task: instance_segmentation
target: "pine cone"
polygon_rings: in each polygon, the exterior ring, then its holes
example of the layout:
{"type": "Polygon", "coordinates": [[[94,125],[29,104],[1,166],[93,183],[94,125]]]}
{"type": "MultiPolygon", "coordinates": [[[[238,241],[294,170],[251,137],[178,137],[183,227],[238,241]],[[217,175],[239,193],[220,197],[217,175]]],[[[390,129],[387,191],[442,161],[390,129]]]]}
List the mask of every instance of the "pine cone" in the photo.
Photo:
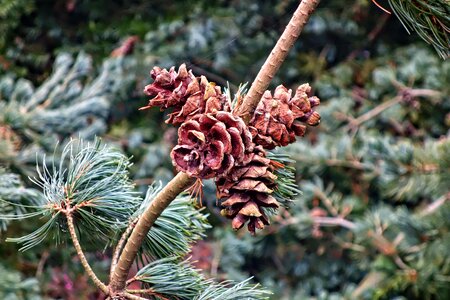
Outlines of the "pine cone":
{"type": "Polygon", "coordinates": [[[262,146],[267,149],[272,149],[278,146],[285,146],[291,143],[295,142],[295,136],[304,136],[307,127],[303,123],[312,126],[318,125],[320,121],[320,116],[318,112],[311,109],[321,103],[318,97],[307,97],[311,89],[308,83],[299,86],[293,98],[291,98],[292,91],[281,85],[276,88],[273,97],[270,91],[266,91],[263,96],[255,111],[252,119],[249,124],[249,128],[252,134],[255,143],[262,146]]]}
{"type": "Polygon", "coordinates": [[[215,114],[205,114],[197,115],[181,125],[178,131],[178,145],[174,147],[171,153],[172,160],[177,169],[186,173],[191,176],[203,179],[226,175],[234,165],[241,165],[247,157],[246,152],[253,150],[253,145],[251,141],[251,135],[242,119],[234,116],[228,112],[219,111],[215,114]]]}
{"type": "Polygon", "coordinates": [[[270,159],[265,158],[266,154],[264,150],[261,146],[257,146],[247,157],[247,161],[244,165],[233,167],[227,176],[216,179],[217,195],[218,199],[227,198],[221,204],[224,208],[221,213],[228,218],[233,219],[232,224],[233,229],[240,229],[248,221],[248,229],[253,235],[256,228],[263,229],[265,225],[269,225],[269,220],[262,208],[264,207],[271,208],[278,208],[279,204],[275,198],[269,194],[271,194],[276,185],[275,181],[277,177],[273,174],[273,170],[270,159]]]}
{"type": "Polygon", "coordinates": [[[162,110],[169,108],[174,108],[173,112],[169,114],[169,118],[166,123],[177,125],[183,123],[198,114],[209,113],[214,113],[218,111],[230,111],[230,105],[225,95],[222,94],[220,87],[210,82],[203,76],[199,77],[195,77],[190,69],[188,72],[185,64],[181,64],[177,73],[173,67],[168,71],[155,66],[150,73],[155,82],[151,83],[144,88],[144,93],[154,98],[149,100],[149,105],[140,109],[150,108],[156,106],[160,106],[162,110]]]}

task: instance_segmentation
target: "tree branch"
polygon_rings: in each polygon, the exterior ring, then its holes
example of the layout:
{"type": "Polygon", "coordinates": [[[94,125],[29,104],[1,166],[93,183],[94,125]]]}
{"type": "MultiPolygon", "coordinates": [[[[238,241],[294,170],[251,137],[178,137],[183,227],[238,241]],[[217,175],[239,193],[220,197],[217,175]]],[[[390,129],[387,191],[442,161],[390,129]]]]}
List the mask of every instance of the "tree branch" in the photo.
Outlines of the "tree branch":
{"type": "Polygon", "coordinates": [[[125,284],[129,271],[140,248],[150,229],[156,220],[175,198],[189,186],[193,183],[194,179],[189,177],[187,174],[180,172],[169,182],[153,200],[150,205],[140,217],[135,227],[126,243],[111,277],[110,288],[113,294],[121,291],[125,288],[125,284]]]}
{"type": "Polygon", "coordinates": [[[123,295],[126,299],[135,300],[147,300],[147,298],[145,298],[135,295],[128,293],[129,292],[124,292],[123,295]]]}
{"type": "Polygon", "coordinates": [[[293,46],[310,16],[317,6],[320,0],[302,0],[290,21],[273,49],[258,73],[242,103],[237,109],[236,114],[242,117],[247,123],[251,118],[252,114],[263,94],[267,89],[271,81],[287,56],[288,52],[293,46]]]}
{"type": "Polygon", "coordinates": [[[356,228],[356,224],[350,221],[343,218],[337,217],[314,217],[313,220],[314,223],[319,225],[322,226],[338,226],[346,228],[352,230],[356,228]]]}
{"type": "Polygon", "coordinates": [[[76,233],[74,226],[73,218],[70,211],[66,211],[65,214],[67,221],[69,232],[75,248],[78,256],[80,259],[81,263],[89,276],[98,288],[106,294],[108,294],[109,293],[108,288],[104,283],[100,281],[90,266],[85,256],[78,239],[76,233]]]}
{"type": "Polygon", "coordinates": [[[131,222],[122,235],[116,246],[111,262],[110,273],[110,282],[112,279],[112,275],[117,264],[120,256],[120,254],[128,238],[136,224],[138,220],[139,219],[136,219],[131,222]]]}
{"type": "Polygon", "coordinates": [[[366,122],[372,119],[391,107],[395,105],[404,101],[405,97],[432,97],[430,98],[436,97],[440,97],[441,93],[440,92],[428,89],[416,89],[401,87],[397,87],[399,88],[398,95],[391,99],[387,101],[382,103],[355,119],[351,120],[348,126],[351,128],[357,128],[366,122]]]}
{"type": "Polygon", "coordinates": [[[426,206],[424,210],[423,210],[418,214],[421,218],[422,217],[428,216],[434,213],[444,204],[448,201],[450,200],[450,192],[447,193],[447,194],[440,197],[435,201],[426,206]]]}

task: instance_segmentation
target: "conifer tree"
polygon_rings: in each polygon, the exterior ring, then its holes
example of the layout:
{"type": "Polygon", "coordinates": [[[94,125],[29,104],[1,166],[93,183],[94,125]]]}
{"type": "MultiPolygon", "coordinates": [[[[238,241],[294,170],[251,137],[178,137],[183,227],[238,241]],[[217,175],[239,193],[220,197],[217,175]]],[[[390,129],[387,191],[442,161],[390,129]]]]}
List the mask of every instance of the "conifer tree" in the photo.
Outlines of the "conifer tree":
{"type": "MultiPolygon", "coordinates": [[[[0,169],[0,229],[4,230],[12,220],[39,218],[42,226],[28,235],[7,239],[28,250],[48,240],[72,244],[86,273],[98,289],[110,299],[269,299],[267,287],[289,299],[386,299],[399,296],[422,299],[444,299],[448,293],[448,232],[450,171],[448,129],[448,62],[442,63],[423,48],[404,48],[388,59],[360,67],[344,62],[312,83],[299,85],[292,90],[282,85],[269,91],[269,85],[318,3],[303,0],[248,91],[241,85],[236,95],[212,82],[218,79],[199,75],[184,64],[168,69],[153,67],[150,81],[143,91],[150,99],[141,109],[156,107],[169,111],[166,124],[178,126],[178,141],[169,155],[178,174],[166,185],[153,183],[142,198],[128,175],[132,162],[120,150],[96,137],[106,132],[106,120],[114,107],[113,96],[121,97],[134,76],[125,71],[128,61],[123,58],[125,47],[113,52],[114,58],[107,60],[96,78],[92,78],[90,57],[82,53],[74,60],[64,53],[56,59],[53,75],[35,90],[30,82],[9,77],[0,80],[0,160],[8,169],[0,169]],[[217,244],[222,271],[228,272],[236,281],[209,280],[188,256],[194,244],[205,237],[205,230],[210,228],[205,211],[197,206],[202,199],[204,179],[213,179],[220,215],[230,220],[227,227],[237,230],[246,227],[256,238],[220,229],[214,231],[223,241],[217,244]],[[87,254],[87,244],[113,253],[108,276],[98,272],[87,254]],[[29,176],[35,188],[30,188],[14,173],[29,176]],[[38,153],[36,172],[29,167],[35,158],[29,153],[38,153]],[[266,287],[251,283],[251,274],[266,287]],[[297,137],[304,137],[302,143],[294,143],[297,137]],[[264,268],[260,261],[270,261],[264,268]],[[135,263],[138,272],[130,271],[135,263]],[[327,120],[316,129],[321,119],[327,120]]],[[[448,5],[439,0],[430,3],[389,1],[392,10],[408,28],[416,30],[445,59],[448,55],[448,5]]],[[[25,285],[12,273],[0,286],[11,283],[11,290],[34,297],[33,278],[25,285]]]]}

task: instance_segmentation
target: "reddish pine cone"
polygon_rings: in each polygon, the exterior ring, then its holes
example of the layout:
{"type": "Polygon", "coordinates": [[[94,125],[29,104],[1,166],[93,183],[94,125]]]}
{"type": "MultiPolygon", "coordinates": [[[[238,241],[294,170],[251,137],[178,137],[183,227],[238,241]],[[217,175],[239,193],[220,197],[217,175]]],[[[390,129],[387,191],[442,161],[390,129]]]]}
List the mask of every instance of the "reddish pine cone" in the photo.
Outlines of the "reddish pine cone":
{"type": "Polygon", "coordinates": [[[276,186],[276,177],[273,173],[273,168],[270,160],[265,157],[266,155],[264,150],[261,146],[257,146],[246,158],[247,162],[243,165],[233,167],[227,176],[216,179],[217,195],[218,199],[227,198],[221,204],[224,208],[221,213],[232,220],[232,227],[236,230],[242,228],[248,220],[248,229],[253,235],[256,229],[263,229],[265,225],[269,225],[269,220],[262,208],[279,208],[279,203],[271,194],[276,186]]]}
{"type": "Polygon", "coordinates": [[[253,151],[253,145],[251,141],[251,135],[242,119],[234,116],[228,112],[219,111],[215,114],[205,114],[197,115],[181,125],[178,131],[178,145],[174,147],[171,153],[172,160],[177,169],[186,173],[191,176],[203,179],[223,176],[228,173],[233,166],[242,164],[246,155],[246,151],[253,151]]]}
{"type": "Polygon", "coordinates": [[[179,68],[178,73],[173,66],[169,71],[156,67],[149,73],[155,82],[146,86],[143,93],[155,98],[149,99],[149,105],[140,109],[144,109],[159,106],[163,110],[169,108],[173,108],[173,112],[169,115],[169,119],[165,122],[176,125],[182,123],[198,114],[209,113],[214,113],[217,111],[230,111],[230,106],[225,95],[222,94],[220,87],[210,82],[203,76],[199,77],[195,77],[190,69],[188,72],[184,63],[179,68]]]}
{"type": "Polygon", "coordinates": [[[303,123],[312,126],[317,126],[320,122],[320,114],[312,109],[312,108],[320,104],[320,99],[314,96],[309,98],[307,94],[311,89],[308,83],[299,86],[293,98],[291,98],[292,91],[281,85],[276,88],[273,97],[270,91],[265,92],[255,111],[252,119],[249,124],[249,127],[255,143],[262,146],[267,149],[272,149],[278,146],[285,146],[291,143],[295,142],[295,136],[304,136],[307,127],[303,123]]]}

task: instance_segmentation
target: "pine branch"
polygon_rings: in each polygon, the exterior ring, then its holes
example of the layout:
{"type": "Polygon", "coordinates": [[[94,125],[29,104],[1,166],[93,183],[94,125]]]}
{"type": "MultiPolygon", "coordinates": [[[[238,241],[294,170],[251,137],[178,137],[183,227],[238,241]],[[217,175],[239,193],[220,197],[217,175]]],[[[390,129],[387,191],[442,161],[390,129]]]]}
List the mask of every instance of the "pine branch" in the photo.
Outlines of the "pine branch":
{"type": "Polygon", "coordinates": [[[439,97],[442,95],[440,92],[432,90],[426,89],[416,89],[401,87],[398,92],[398,95],[388,101],[384,102],[367,112],[357,118],[350,121],[349,128],[356,128],[360,126],[364,123],[374,118],[386,110],[395,105],[400,103],[406,99],[418,97],[428,97],[432,98],[439,97]]]}
{"type": "Polygon", "coordinates": [[[110,273],[110,280],[113,273],[116,267],[121,253],[129,236],[134,228],[137,222],[137,218],[136,220],[132,220],[126,229],[121,236],[121,237],[117,243],[116,247],[115,247],[113,256],[111,260],[110,273]]]}
{"type": "Polygon", "coordinates": [[[206,279],[195,269],[190,265],[189,261],[178,262],[176,257],[169,257],[154,261],[139,270],[133,278],[133,281],[138,281],[151,288],[155,294],[159,294],[170,299],[192,299],[198,294],[210,285],[212,284],[212,281],[206,279]]]}
{"type": "Polygon", "coordinates": [[[93,76],[93,66],[91,57],[82,52],[74,59],[71,55],[62,53],[57,56],[53,65],[53,72],[41,85],[35,88],[31,82],[22,78],[17,79],[8,75],[0,77],[0,161],[21,174],[27,176],[35,176],[33,169],[36,156],[40,158],[46,153],[53,151],[53,146],[58,142],[64,144],[72,137],[93,140],[95,136],[106,132],[108,117],[111,111],[112,104],[122,97],[125,90],[130,86],[135,75],[128,75],[126,71],[132,62],[119,58],[112,58],[105,60],[97,75],[93,76]]]}
{"type": "Polygon", "coordinates": [[[343,218],[337,217],[314,217],[313,220],[314,223],[319,225],[322,226],[340,226],[351,230],[356,228],[356,224],[343,218]]]}
{"type": "Polygon", "coordinates": [[[72,216],[78,227],[90,232],[96,231],[96,234],[86,236],[95,242],[100,241],[111,241],[115,232],[127,221],[142,200],[137,196],[128,177],[129,160],[122,154],[108,147],[100,147],[100,141],[96,140],[93,144],[78,142],[71,142],[63,149],[61,157],[56,158],[60,164],[53,163],[51,171],[47,168],[47,164],[44,158],[41,168],[37,167],[38,179],[32,179],[34,183],[43,189],[43,201],[29,206],[24,206],[19,203],[10,203],[16,206],[35,210],[25,214],[11,216],[5,215],[0,215],[0,219],[22,219],[40,216],[50,219],[43,226],[31,233],[19,238],[7,239],[10,241],[24,244],[22,250],[28,249],[42,242],[52,230],[58,242],[62,233],[61,226],[65,226],[64,212],[70,210],[72,216]]]}
{"type": "Polygon", "coordinates": [[[72,215],[72,211],[67,211],[63,214],[65,214],[70,235],[72,240],[78,256],[86,272],[91,279],[100,290],[107,294],[108,294],[108,288],[96,275],[90,266],[85,256],[78,239],[75,229],[72,215]]]}
{"type": "Polygon", "coordinates": [[[258,289],[258,285],[253,285],[249,284],[250,278],[234,285],[231,281],[227,281],[217,284],[212,285],[203,291],[201,294],[194,298],[194,300],[237,300],[244,299],[251,300],[268,299],[268,297],[271,293],[265,290],[258,289]]]}
{"type": "Polygon", "coordinates": [[[448,0],[417,1],[407,0],[389,0],[389,3],[393,11],[408,32],[411,30],[416,31],[421,38],[429,44],[431,44],[443,59],[447,59],[450,54],[449,36],[450,28],[450,8],[448,0]]]}
{"type": "Polygon", "coordinates": [[[19,219],[21,215],[26,214],[30,207],[30,206],[37,205],[43,201],[43,195],[36,190],[27,188],[23,184],[18,175],[11,173],[0,167],[0,232],[6,230],[10,220],[19,219]]]}
{"type": "MultiPolygon", "coordinates": [[[[125,284],[129,271],[138,252],[149,230],[165,208],[175,199],[175,197],[193,183],[193,179],[183,173],[179,173],[175,178],[171,180],[165,188],[161,191],[148,208],[142,215],[128,240],[120,257],[117,266],[114,271],[110,285],[110,289],[113,294],[121,293],[125,289],[125,284]]],[[[243,102],[240,106],[239,115],[243,115],[246,122],[250,121],[250,114],[256,107],[264,91],[287,55],[288,50],[292,47],[294,42],[298,37],[304,25],[318,4],[319,0],[305,0],[300,3],[299,7],[280,38],[257,77],[255,86],[251,87],[247,95],[248,99],[243,102]]]]}
{"type": "MultiPolygon", "coordinates": [[[[182,258],[187,255],[193,242],[203,237],[205,229],[210,227],[207,221],[207,215],[203,214],[201,209],[197,209],[194,203],[189,195],[182,194],[176,197],[157,219],[148,233],[139,251],[138,257],[150,261],[171,256],[182,258]]],[[[161,191],[161,185],[154,184],[148,188],[147,194],[140,206],[131,217],[129,221],[129,225],[123,224],[124,231],[116,247],[112,261],[111,276],[126,242],[133,229],[136,225],[143,212],[149,207],[154,200],[155,196],[161,191]]]]}
{"type": "Polygon", "coordinates": [[[247,123],[249,121],[255,108],[260,100],[263,94],[267,89],[271,81],[287,56],[288,52],[293,46],[299,36],[310,16],[317,6],[320,0],[302,0],[290,21],[273,49],[258,73],[242,103],[234,114],[241,116],[247,123]]]}
{"type": "MultiPolygon", "coordinates": [[[[143,243],[141,249],[142,254],[150,259],[156,259],[170,256],[185,257],[188,253],[193,242],[202,238],[205,230],[210,227],[207,221],[207,215],[203,214],[201,209],[196,208],[191,196],[185,194],[181,194],[166,208],[155,222],[148,234],[146,239],[143,243]]],[[[152,187],[149,190],[146,197],[141,206],[136,212],[137,220],[154,199],[154,197],[161,189],[152,187]]]]}
{"type": "Polygon", "coordinates": [[[131,234],[121,254],[110,283],[110,287],[113,294],[121,291],[124,289],[129,270],[130,269],[139,250],[149,231],[157,219],[176,197],[194,182],[194,180],[184,173],[178,173],[161,191],[155,198],[150,205],[142,215],[131,234]]]}

